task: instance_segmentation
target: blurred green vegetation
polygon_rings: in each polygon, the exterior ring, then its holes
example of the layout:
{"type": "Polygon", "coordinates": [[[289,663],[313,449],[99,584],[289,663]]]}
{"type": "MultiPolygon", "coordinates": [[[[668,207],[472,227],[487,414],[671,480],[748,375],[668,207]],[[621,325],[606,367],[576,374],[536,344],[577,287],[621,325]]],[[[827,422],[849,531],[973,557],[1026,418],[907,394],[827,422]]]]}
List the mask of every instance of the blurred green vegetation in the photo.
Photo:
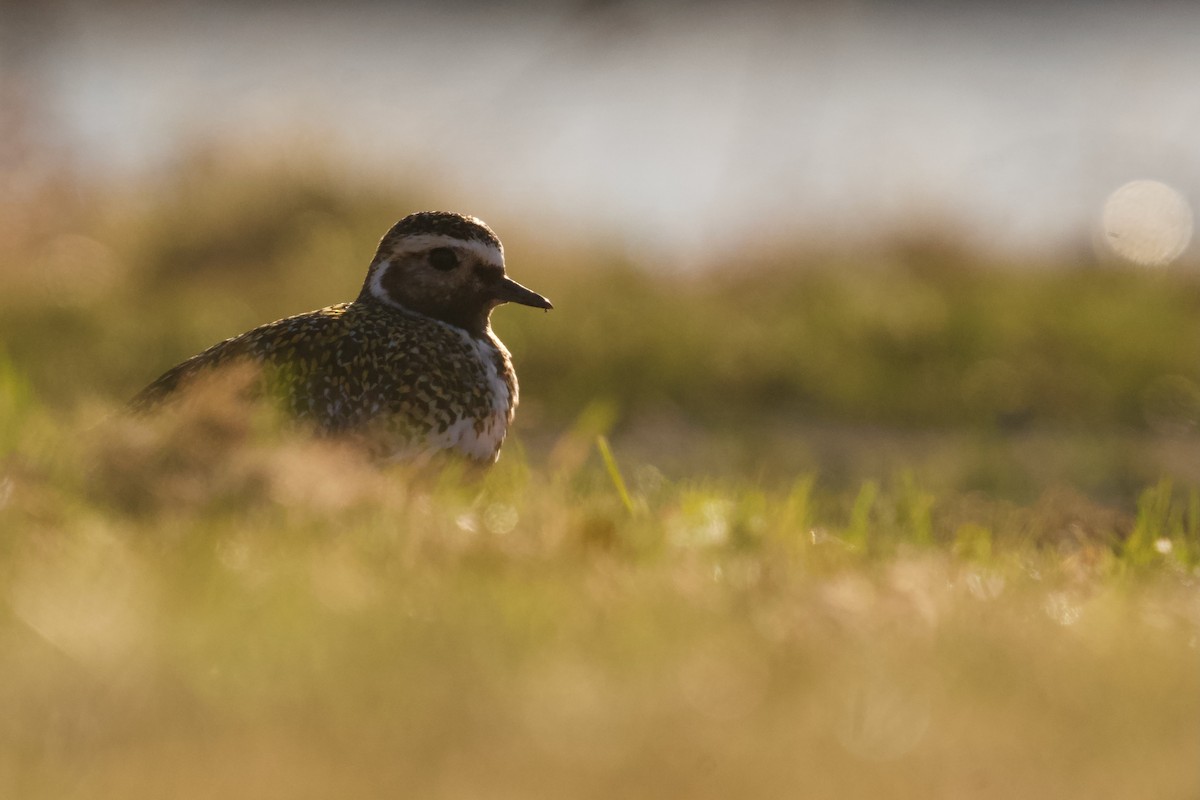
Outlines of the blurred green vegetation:
{"type": "MultiPolygon", "coordinates": [[[[1200,483],[1196,430],[1200,417],[1200,280],[1195,269],[1141,270],[1094,263],[1002,264],[933,236],[904,238],[880,252],[856,254],[751,248],[734,263],[688,272],[633,261],[592,242],[569,247],[511,220],[491,220],[506,240],[511,274],[555,300],[549,315],[509,306],[498,311],[493,324],[514,353],[524,389],[518,430],[538,453],[584,414],[608,416],[615,446],[674,475],[703,472],[786,480],[795,472],[819,470],[826,480],[848,486],[875,475],[913,468],[936,489],[981,489],[1028,501],[1060,482],[1131,505],[1141,489],[1164,476],[1185,484],[1200,483]]],[[[57,181],[10,210],[24,223],[0,229],[0,341],[42,404],[61,409],[120,402],[172,364],[219,340],[267,321],[355,297],[378,236],[401,214],[436,203],[419,193],[366,190],[314,156],[299,167],[245,163],[203,151],[135,190],[57,181]]]]}
{"type": "MultiPolygon", "coordinates": [[[[1159,272],[1062,263],[1006,269],[942,242],[898,242],[893,252],[862,257],[750,254],[738,263],[693,273],[665,272],[590,248],[551,255],[537,250],[537,230],[519,230],[509,237],[510,271],[554,297],[560,312],[544,316],[513,308],[497,312],[497,327],[518,351],[531,398],[560,425],[600,397],[629,415],[665,408],[706,425],[735,425],[772,415],[893,426],[1005,429],[1042,425],[1089,431],[1193,428],[1200,419],[1200,281],[1191,269],[1159,272]]],[[[229,169],[203,180],[187,171],[132,209],[108,209],[44,234],[6,257],[26,293],[11,286],[4,303],[3,338],[48,402],[70,401],[90,393],[123,397],[153,373],[218,339],[279,316],[354,298],[381,231],[415,204],[409,199],[354,195],[328,178],[288,171],[249,175],[229,169]]]]}

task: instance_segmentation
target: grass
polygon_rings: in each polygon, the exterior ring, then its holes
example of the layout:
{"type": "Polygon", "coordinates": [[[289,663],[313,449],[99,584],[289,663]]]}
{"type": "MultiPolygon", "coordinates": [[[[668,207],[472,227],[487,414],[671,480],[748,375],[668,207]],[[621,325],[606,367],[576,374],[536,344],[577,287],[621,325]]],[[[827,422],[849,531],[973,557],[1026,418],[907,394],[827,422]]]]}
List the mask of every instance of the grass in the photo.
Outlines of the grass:
{"type": "Polygon", "coordinates": [[[262,321],[353,296],[371,246],[403,199],[361,195],[311,173],[226,173],[207,165],[169,176],[162,196],[144,204],[105,187],[46,190],[23,206],[28,224],[1,229],[0,414],[0,797],[782,797],[1192,797],[1200,790],[1200,642],[1199,287],[1186,273],[1152,274],[1078,265],[1017,272],[941,245],[904,245],[874,257],[763,254],[736,274],[669,276],[612,257],[537,251],[536,233],[502,228],[516,277],[556,301],[549,316],[502,309],[495,323],[518,360],[525,402],[499,465],[482,479],[379,468],[337,443],[312,441],[215,383],[186,405],[150,421],[125,418],[119,404],[160,369],[218,339],[262,321]]]}
{"type": "Polygon", "coordinates": [[[803,790],[808,796],[1185,797],[1196,788],[1193,754],[1199,744],[1196,494],[1180,503],[1165,485],[1150,489],[1124,547],[1112,531],[1014,508],[946,509],[906,483],[868,485],[844,497],[803,475],[786,491],[700,480],[672,482],[644,469],[621,496],[598,454],[574,470],[533,467],[513,452],[480,484],[378,471],[351,452],[280,434],[217,403],[150,426],[119,420],[42,443],[42,460],[19,459],[7,478],[2,563],[8,603],[1,629],[0,776],[12,796],[326,797],[331,796],[769,796],[803,790]]]}

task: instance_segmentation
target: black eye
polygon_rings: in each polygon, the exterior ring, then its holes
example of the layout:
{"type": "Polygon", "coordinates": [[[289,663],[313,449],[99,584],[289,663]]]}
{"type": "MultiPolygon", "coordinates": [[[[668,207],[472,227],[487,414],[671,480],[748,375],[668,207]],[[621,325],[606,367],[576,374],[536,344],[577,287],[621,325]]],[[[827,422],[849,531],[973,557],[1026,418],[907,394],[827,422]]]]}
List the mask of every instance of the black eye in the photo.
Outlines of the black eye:
{"type": "Polygon", "coordinates": [[[452,249],[445,247],[439,247],[431,250],[429,254],[429,261],[430,265],[439,270],[446,271],[453,269],[458,266],[458,257],[452,249]]]}

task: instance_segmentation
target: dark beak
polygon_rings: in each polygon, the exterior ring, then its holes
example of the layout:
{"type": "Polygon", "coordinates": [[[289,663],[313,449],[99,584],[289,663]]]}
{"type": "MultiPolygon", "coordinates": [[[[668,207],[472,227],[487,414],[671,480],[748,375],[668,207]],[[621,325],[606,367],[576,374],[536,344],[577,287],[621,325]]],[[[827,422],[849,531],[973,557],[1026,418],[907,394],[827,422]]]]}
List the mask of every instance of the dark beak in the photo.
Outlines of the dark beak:
{"type": "Polygon", "coordinates": [[[552,303],[544,297],[505,277],[495,286],[494,297],[500,303],[511,302],[533,307],[545,309],[553,309],[552,303]]]}

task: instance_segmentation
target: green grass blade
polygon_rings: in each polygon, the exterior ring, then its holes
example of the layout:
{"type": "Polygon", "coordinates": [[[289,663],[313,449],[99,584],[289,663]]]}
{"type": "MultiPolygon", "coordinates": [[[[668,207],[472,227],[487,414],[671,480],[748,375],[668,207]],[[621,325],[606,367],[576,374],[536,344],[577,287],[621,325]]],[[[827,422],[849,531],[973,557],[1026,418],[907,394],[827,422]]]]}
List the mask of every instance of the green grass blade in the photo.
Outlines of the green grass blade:
{"type": "Polygon", "coordinates": [[[636,515],[636,509],[629,493],[627,486],[614,457],[606,437],[597,436],[597,447],[603,460],[609,476],[624,506],[631,515],[636,515]]]}

